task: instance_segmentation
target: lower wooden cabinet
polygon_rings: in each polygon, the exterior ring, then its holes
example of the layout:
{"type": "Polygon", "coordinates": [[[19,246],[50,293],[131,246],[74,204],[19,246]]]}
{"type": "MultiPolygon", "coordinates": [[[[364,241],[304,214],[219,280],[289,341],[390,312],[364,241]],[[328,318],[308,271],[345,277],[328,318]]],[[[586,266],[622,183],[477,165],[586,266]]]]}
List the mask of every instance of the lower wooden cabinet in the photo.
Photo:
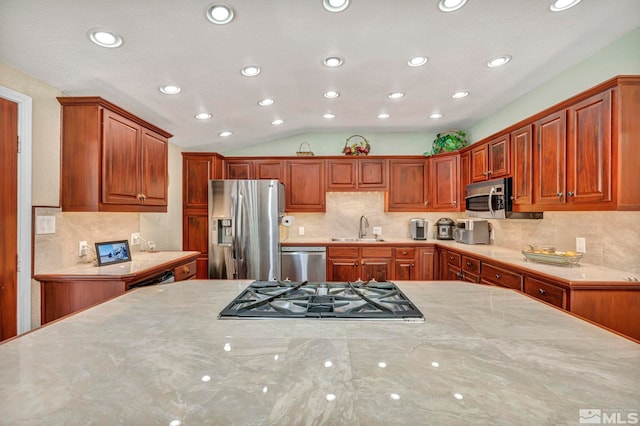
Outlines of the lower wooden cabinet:
{"type": "Polygon", "coordinates": [[[418,257],[419,273],[418,280],[431,281],[437,279],[436,275],[437,267],[436,269],[437,261],[437,251],[435,247],[431,246],[432,247],[418,248],[418,257]]]}
{"type": "Polygon", "coordinates": [[[402,247],[400,248],[394,248],[394,274],[393,279],[398,280],[415,280],[418,276],[418,271],[416,255],[416,247],[402,247]]]}
{"type": "Polygon", "coordinates": [[[393,253],[391,247],[378,247],[364,246],[362,247],[328,247],[327,252],[327,281],[335,281],[339,282],[346,281],[355,281],[359,280],[366,281],[373,279],[377,281],[387,281],[391,279],[392,275],[392,269],[393,253]]]}
{"type": "Polygon", "coordinates": [[[536,298],[563,309],[567,307],[567,297],[565,289],[555,284],[535,278],[526,276],[524,279],[524,292],[536,298]]]}
{"type": "Polygon", "coordinates": [[[514,289],[522,291],[523,275],[498,267],[486,262],[483,262],[481,268],[481,283],[495,285],[514,289]]]}

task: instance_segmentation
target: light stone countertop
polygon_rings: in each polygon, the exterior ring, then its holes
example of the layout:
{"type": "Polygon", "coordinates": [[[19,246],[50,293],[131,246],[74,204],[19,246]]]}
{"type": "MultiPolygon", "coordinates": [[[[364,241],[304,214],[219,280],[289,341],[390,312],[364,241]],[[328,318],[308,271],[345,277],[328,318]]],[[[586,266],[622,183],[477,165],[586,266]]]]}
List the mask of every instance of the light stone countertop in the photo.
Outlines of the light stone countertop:
{"type": "Polygon", "coordinates": [[[575,283],[602,282],[624,282],[628,284],[635,284],[640,286],[640,283],[629,282],[629,278],[640,280],[640,275],[630,272],[613,269],[581,262],[578,266],[562,266],[537,263],[525,260],[523,255],[520,251],[493,245],[469,245],[450,240],[431,240],[418,241],[407,238],[385,238],[383,242],[377,243],[367,243],[354,241],[350,242],[334,242],[327,238],[299,239],[283,241],[284,246],[307,245],[311,244],[322,245],[337,245],[379,244],[396,245],[406,244],[417,245],[436,245],[450,248],[473,255],[479,255],[499,261],[533,273],[539,273],[575,283]]]}
{"type": "Polygon", "coordinates": [[[425,315],[425,322],[306,320],[217,320],[218,313],[251,282],[195,280],[138,289],[87,310],[38,329],[0,345],[0,423],[26,425],[124,424],[131,425],[246,425],[341,424],[356,425],[461,424],[572,425],[600,410],[600,414],[630,420],[640,412],[640,345],[509,289],[456,282],[396,282],[425,315]]]}
{"type": "Polygon", "coordinates": [[[155,252],[133,252],[132,261],[103,266],[98,266],[92,263],[82,263],[54,271],[40,272],[34,276],[37,280],[38,277],[54,275],[74,275],[87,277],[92,276],[126,276],[140,273],[146,270],[153,269],[165,263],[180,261],[199,254],[197,251],[159,251],[155,252]]]}

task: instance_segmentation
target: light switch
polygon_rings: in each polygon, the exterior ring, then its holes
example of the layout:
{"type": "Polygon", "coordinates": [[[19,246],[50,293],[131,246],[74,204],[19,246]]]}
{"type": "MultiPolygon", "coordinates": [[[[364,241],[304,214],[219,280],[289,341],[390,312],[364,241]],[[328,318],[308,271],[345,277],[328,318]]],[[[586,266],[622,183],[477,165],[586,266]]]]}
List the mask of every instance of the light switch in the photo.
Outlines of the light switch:
{"type": "Polygon", "coordinates": [[[55,216],[36,216],[36,234],[51,234],[55,233],[55,226],[56,222],[55,220],[55,216]]]}

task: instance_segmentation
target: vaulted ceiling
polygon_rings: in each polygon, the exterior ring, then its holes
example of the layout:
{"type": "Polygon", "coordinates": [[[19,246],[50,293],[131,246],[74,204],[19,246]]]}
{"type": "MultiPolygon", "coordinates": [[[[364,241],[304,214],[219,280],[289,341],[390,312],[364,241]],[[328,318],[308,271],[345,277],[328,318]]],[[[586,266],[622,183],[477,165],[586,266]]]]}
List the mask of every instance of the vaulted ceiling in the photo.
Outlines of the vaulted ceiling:
{"type": "Polygon", "coordinates": [[[470,0],[459,10],[446,13],[438,9],[439,0],[351,0],[347,9],[335,14],[324,9],[322,0],[187,0],[80,0],[1,0],[0,5],[0,61],[60,89],[68,96],[100,96],[174,134],[173,142],[185,148],[203,148],[222,151],[239,148],[299,133],[331,131],[417,131],[434,132],[448,128],[466,128],[584,59],[640,25],[640,0],[585,0],[563,12],[550,12],[551,0],[470,0]],[[92,44],[87,33],[95,29],[113,32],[123,38],[122,46],[110,49],[92,44]],[[206,19],[206,11],[214,4],[227,4],[235,12],[233,21],[219,26],[206,19]],[[486,61],[499,55],[511,55],[511,61],[502,67],[489,68],[486,61]],[[244,77],[240,71],[246,65],[258,65],[262,71],[255,77],[244,77]],[[181,86],[179,94],[165,95],[158,90],[165,83],[181,86]],[[322,65],[326,57],[342,57],[343,64],[335,69],[322,65]],[[429,59],[423,66],[411,67],[407,62],[418,55],[429,59]],[[328,91],[339,91],[340,97],[330,100],[322,95],[328,91]],[[205,111],[213,115],[209,119],[197,120],[194,115],[205,111]],[[468,91],[468,97],[453,99],[453,92],[468,91]],[[274,100],[271,106],[257,105],[265,97],[274,100]],[[403,92],[401,99],[389,99],[389,93],[403,92]],[[443,114],[442,118],[428,118],[433,113],[443,114]],[[232,131],[231,136],[219,136],[222,131],[232,131]],[[323,118],[329,112],[336,117],[323,118]]]}

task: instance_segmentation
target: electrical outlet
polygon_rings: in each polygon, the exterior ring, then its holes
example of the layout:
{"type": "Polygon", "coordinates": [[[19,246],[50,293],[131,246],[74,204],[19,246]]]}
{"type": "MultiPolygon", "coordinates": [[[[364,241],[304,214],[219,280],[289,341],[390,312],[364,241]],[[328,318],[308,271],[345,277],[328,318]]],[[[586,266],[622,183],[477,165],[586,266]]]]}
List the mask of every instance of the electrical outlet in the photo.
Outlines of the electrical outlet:
{"type": "Polygon", "coordinates": [[[131,234],[131,245],[134,246],[140,246],[141,234],[138,232],[131,234]]]}
{"type": "Polygon", "coordinates": [[[382,233],[382,228],[379,226],[374,226],[372,231],[374,235],[381,235],[382,233]]]}
{"type": "Polygon", "coordinates": [[[304,227],[300,226],[299,229],[299,235],[304,235],[305,232],[304,227]]]}
{"type": "Polygon", "coordinates": [[[147,241],[148,247],[149,247],[149,251],[151,252],[155,251],[156,247],[156,245],[154,241],[147,241]]]}
{"type": "Polygon", "coordinates": [[[81,257],[86,256],[88,253],[88,245],[87,241],[79,241],[78,250],[78,256],[81,257]]]}
{"type": "Polygon", "coordinates": [[[576,237],[576,252],[581,253],[586,253],[586,239],[583,237],[576,237]]]}

